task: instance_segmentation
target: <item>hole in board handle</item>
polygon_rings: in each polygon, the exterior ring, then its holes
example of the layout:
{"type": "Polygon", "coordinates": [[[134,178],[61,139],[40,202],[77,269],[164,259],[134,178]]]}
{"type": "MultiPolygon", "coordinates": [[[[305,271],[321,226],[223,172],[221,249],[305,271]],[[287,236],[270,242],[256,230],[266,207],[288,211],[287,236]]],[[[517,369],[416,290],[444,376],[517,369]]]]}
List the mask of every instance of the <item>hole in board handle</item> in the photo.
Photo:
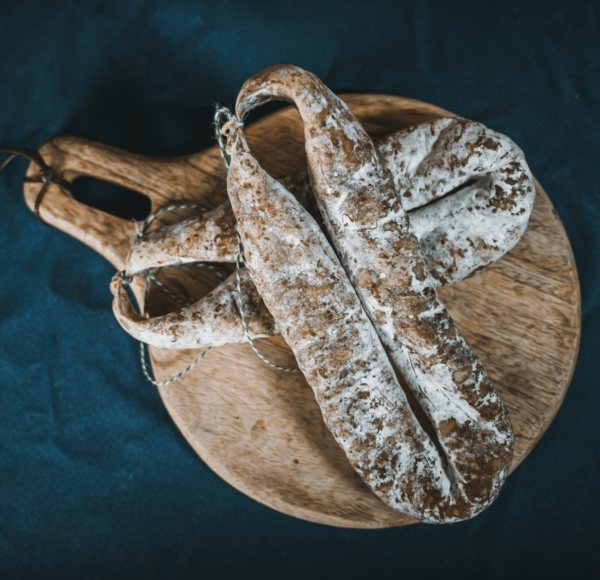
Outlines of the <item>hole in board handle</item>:
{"type": "Polygon", "coordinates": [[[151,208],[151,201],[147,196],[124,187],[93,177],[83,176],[75,179],[73,185],[78,201],[93,208],[98,209],[121,219],[141,221],[149,215],[151,208]]]}

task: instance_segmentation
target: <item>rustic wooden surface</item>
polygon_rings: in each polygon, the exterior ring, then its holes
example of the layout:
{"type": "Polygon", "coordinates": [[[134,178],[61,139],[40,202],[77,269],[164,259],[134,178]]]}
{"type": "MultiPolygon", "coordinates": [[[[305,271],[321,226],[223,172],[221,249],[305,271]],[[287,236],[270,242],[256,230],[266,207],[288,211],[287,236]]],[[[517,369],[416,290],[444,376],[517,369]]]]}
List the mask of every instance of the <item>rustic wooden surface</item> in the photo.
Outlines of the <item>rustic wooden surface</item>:
{"type": "MultiPolygon", "coordinates": [[[[199,456],[221,477],[242,492],[264,504],[285,513],[319,523],[356,528],[377,528],[412,524],[412,520],[388,508],[363,484],[322,422],[320,410],[302,375],[280,372],[262,363],[246,343],[213,349],[196,368],[179,381],[158,390],[172,418],[199,456]]],[[[550,424],[565,395],[575,366],[580,336],[580,296],[576,269],[570,245],[562,224],[543,189],[537,182],[537,197],[529,226],[518,246],[482,273],[438,292],[470,347],[478,353],[509,411],[517,438],[513,470],[528,455],[550,424]]],[[[224,172],[217,147],[186,157],[159,159],[143,157],[83,139],[62,136],[50,140],[40,150],[46,161],[71,180],[82,175],[94,176],[143,193],[151,199],[153,211],[170,203],[186,201],[214,207],[225,201],[224,172]]],[[[53,184],[41,207],[41,216],[49,223],[93,248],[121,271],[135,232],[135,225],[68,198],[53,184]]],[[[246,133],[251,149],[265,169],[277,178],[305,166],[301,119],[295,110],[289,107],[248,126],[246,133]]],[[[399,97],[378,95],[343,95],[355,113],[372,136],[382,136],[409,125],[452,114],[431,105],[399,97]]],[[[176,269],[164,274],[176,292],[189,299],[200,298],[216,283],[211,273],[198,269],[176,269]]],[[[186,367],[199,352],[152,349],[151,358],[157,380],[165,380],[186,367]]],[[[258,340],[262,352],[281,365],[294,366],[294,357],[282,338],[258,340]]],[[[178,305],[157,289],[150,294],[148,308],[152,314],[176,309],[178,305]]],[[[32,210],[40,185],[24,182],[25,201],[32,210]]],[[[157,225],[182,219],[184,212],[174,212],[157,221],[157,225]]],[[[140,301],[141,281],[133,290],[140,301]]],[[[29,166],[28,175],[37,174],[36,166],[29,166]]]]}

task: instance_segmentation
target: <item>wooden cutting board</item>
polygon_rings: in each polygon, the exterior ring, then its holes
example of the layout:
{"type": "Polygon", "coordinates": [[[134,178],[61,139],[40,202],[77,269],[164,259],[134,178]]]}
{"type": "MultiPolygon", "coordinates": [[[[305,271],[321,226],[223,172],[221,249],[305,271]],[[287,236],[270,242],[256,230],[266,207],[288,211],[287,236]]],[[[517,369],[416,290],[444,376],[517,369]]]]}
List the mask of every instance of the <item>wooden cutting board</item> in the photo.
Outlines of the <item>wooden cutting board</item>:
{"type": "MultiPolygon", "coordinates": [[[[162,400],[179,429],[200,457],[228,483],[259,502],[284,513],[318,523],[355,528],[378,528],[410,524],[413,520],[386,507],[362,482],[325,426],[314,395],[301,374],[279,372],[260,361],[247,343],[215,348],[184,378],[159,390],[162,400]]],[[[568,238],[557,214],[542,187],[536,181],[537,195],[528,229],[515,249],[480,274],[438,292],[470,347],[479,355],[510,413],[516,436],[514,471],[540,439],[554,417],[566,393],[574,369],[580,338],[580,292],[575,264],[568,238]]],[[[226,199],[223,165],[216,147],[188,156],[165,159],[144,157],[84,139],[64,136],[47,141],[40,150],[46,162],[72,180],[85,174],[135,190],[151,198],[152,212],[171,203],[190,202],[214,208],[226,199]]],[[[49,223],[86,244],[122,270],[136,230],[135,223],[112,216],[67,197],[57,186],[51,185],[41,208],[41,216],[49,223]]],[[[251,125],[245,130],[250,147],[261,165],[276,178],[306,167],[302,122],[297,112],[289,106],[251,125]]],[[[368,131],[374,138],[441,116],[455,116],[435,106],[395,96],[356,94],[342,96],[368,131]]],[[[192,268],[167,270],[164,278],[174,291],[187,299],[198,299],[215,285],[213,274],[206,270],[192,268]]],[[[150,348],[151,361],[157,381],[166,380],[187,366],[200,352],[150,348]]],[[[273,361],[284,366],[294,366],[294,357],[282,338],[257,340],[260,349],[273,361]]],[[[153,316],[179,307],[157,287],[149,294],[148,309],[153,316]]],[[[24,197],[31,210],[41,185],[24,182],[24,197]]],[[[157,226],[177,221],[192,213],[172,212],[155,221],[157,226]]],[[[141,301],[141,280],[133,290],[141,301]]],[[[31,165],[26,175],[35,176],[38,167],[31,165]]]]}

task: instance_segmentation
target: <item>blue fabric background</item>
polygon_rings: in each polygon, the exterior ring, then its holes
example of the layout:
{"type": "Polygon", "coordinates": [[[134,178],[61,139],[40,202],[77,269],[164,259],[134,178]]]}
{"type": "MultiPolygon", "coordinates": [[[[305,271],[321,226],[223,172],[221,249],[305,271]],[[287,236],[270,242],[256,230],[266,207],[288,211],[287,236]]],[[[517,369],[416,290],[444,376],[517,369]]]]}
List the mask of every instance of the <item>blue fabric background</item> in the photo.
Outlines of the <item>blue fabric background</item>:
{"type": "Polygon", "coordinates": [[[137,344],[114,323],[108,284],[114,270],[100,256],[65,234],[40,225],[23,203],[21,181],[26,162],[14,162],[0,177],[0,577],[8,578],[415,578],[538,578],[571,577],[598,569],[600,365],[599,279],[600,7],[597,2],[436,1],[344,2],[251,2],[63,0],[59,2],[0,1],[0,143],[35,148],[54,135],[66,133],[102,141],[136,152],[163,156],[195,152],[211,144],[210,125],[214,101],[232,103],[245,78],[270,64],[293,63],[315,72],[334,90],[394,93],[432,102],[508,134],[524,149],[534,174],[540,179],[566,226],[578,263],[583,302],[583,333],[578,365],[565,403],[542,441],[508,481],[497,502],[475,520],[450,526],[417,526],[377,531],[335,529],[300,521],[265,508],[224,483],[200,461],[173,425],[154,388],[145,381],[137,361],[137,344]]]}

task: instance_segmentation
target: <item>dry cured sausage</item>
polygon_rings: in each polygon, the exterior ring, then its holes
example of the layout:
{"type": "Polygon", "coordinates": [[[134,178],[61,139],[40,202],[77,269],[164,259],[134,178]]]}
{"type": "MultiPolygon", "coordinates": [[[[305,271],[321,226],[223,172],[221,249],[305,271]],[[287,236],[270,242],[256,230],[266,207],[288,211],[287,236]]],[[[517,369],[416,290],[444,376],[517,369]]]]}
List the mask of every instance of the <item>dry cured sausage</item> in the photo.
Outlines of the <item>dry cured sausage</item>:
{"type": "Polygon", "coordinates": [[[441,447],[440,451],[415,418],[383,347],[342,265],[316,222],[284,187],[265,173],[250,153],[241,129],[231,123],[227,146],[231,159],[228,181],[228,190],[245,248],[246,259],[258,290],[296,356],[298,364],[314,392],[325,422],[355,468],[373,492],[393,508],[425,522],[446,523],[469,518],[477,514],[494,499],[504,480],[510,459],[512,433],[504,408],[497,419],[479,417],[477,408],[463,402],[459,405],[447,405],[443,393],[438,396],[447,413],[457,412],[456,420],[449,414],[445,423],[438,425],[441,447]],[[469,413],[474,423],[465,425],[462,421],[463,413],[469,413]],[[456,423],[462,427],[460,434],[453,428],[456,423]]]}

